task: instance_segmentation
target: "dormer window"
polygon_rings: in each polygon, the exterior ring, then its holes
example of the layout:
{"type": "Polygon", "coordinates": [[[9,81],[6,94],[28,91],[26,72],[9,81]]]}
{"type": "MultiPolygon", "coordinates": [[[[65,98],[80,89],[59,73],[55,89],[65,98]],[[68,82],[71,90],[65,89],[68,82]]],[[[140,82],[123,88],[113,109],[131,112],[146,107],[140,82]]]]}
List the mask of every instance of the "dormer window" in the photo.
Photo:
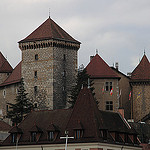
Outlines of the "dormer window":
{"type": "Polygon", "coordinates": [[[103,140],[107,140],[107,130],[105,129],[100,129],[101,137],[102,135],[103,140]]]}
{"type": "Polygon", "coordinates": [[[50,141],[54,141],[57,137],[58,133],[60,132],[58,127],[52,123],[48,126],[47,130],[48,136],[48,140],[50,141]]]}
{"type": "Polygon", "coordinates": [[[37,140],[36,139],[37,133],[36,132],[32,132],[31,135],[31,142],[36,142],[37,140]]]}
{"type": "Polygon", "coordinates": [[[40,137],[41,136],[43,131],[36,125],[34,125],[30,131],[31,135],[30,133],[31,137],[31,142],[35,142],[39,141],[40,137]]]}
{"type": "Polygon", "coordinates": [[[53,141],[54,139],[54,133],[55,132],[52,131],[48,132],[48,137],[49,141],[53,141]]]}
{"type": "Polygon", "coordinates": [[[10,134],[12,135],[12,143],[16,143],[17,139],[17,134],[15,133],[10,134]]]}
{"type": "Polygon", "coordinates": [[[83,137],[83,130],[81,129],[76,129],[75,132],[75,139],[79,139],[83,137]]]}
{"type": "Polygon", "coordinates": [[[84,129],[81,122],[79,121],[81,120],[78,120],[76,125],[75,126],[74,130],[75,136],[74,135],[75,139],[79,139],[83,137],[83,133],[84,129]]]}
{"type": "Polygon", "coordinates": [[[11,133],[11,142],[14,143],[18,143],[20,138],[21,138],[21,136],[23,133],[21,129],[19,128],[17,127],[19,126],[15,126],[8,132],[11,133]]]}

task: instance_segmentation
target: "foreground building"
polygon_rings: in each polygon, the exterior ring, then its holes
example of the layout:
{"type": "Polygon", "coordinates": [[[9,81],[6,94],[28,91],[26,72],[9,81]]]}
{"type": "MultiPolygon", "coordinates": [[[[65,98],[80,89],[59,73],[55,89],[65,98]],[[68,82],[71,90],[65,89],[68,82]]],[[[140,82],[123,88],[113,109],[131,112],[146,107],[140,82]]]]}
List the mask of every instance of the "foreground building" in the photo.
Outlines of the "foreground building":
{"type": "Polygon", "coordinates": [[[10,148],[15,150],[17,148],[20,150],[34,149],[39,150],[43,149],[60,150],[64,149],[65,144],[65,140],[59,138],[65,136],[65,130],[68,136],[74,137],[74,139],[68,139],[68,148],[71,150],[79,150],[83,149],[98,150],[111,150],[113,149],[118,150],[122,149],[127,150],[139,150],[143,149],[139,146],[139,142],[137,138],[137,134],[134,129],[132,129],[128,123],[117,113],[107,112],[99,110],[90,90],[84,87],[80,92],[75,105],[73,109],[64,109],[36,111],[31,112],[18,126],[13,127],[10,131],[10,135],[3,143],[0,148],[1,149],[10,150],[10,148]]]}

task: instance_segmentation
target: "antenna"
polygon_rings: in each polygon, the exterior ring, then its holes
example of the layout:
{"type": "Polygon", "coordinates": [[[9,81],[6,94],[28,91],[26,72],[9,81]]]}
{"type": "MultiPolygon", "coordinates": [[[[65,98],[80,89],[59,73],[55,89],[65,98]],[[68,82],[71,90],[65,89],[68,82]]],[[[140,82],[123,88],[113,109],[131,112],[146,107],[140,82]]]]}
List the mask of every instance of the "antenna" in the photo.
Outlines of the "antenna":
{"type": "Polygon", "coordinates": [[[145,54],[145,47],[144,49],[144,56],[145,54]]]}

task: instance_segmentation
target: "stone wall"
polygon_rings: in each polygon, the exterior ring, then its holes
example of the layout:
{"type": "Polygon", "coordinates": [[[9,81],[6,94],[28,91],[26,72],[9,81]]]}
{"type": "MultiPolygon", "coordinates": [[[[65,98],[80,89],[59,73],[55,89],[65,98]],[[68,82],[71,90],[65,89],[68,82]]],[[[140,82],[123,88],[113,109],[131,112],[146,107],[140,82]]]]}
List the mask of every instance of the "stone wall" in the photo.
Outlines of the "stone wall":
{"type": "Polygon", "coordinates": [[[135,121],[141,121],[141,119],[145,116],[150,113],[150,94],[149,89],[150,91],[150,85],[146,84],[135,84],[132,86],[132,90],[133,96],[132,98],[133,102],[133,117],[135,121]]]}
{"type": "Polygon", "coordinates": [[[40,103],[37,98],[40,92],[44,90],[46,95],[45,100],[45,106],[50,109],[66,108],[66,101],[70,90],[75,80],[77,65],[77,51],[79,48],[79,44],[64,42],[59,45],[59,42],[55,41],[56,42],[45,40],[47,41],[40,41],[36,42],[37,47],[35,47],[29,45],[34,45],[34,42],[20,43],[19,47],[21,48],[22,52],[22,77],[24,78],[25,86],[26,89],[29,94],[30,98],[34,101],[32,102],[40,103]],[[40,47],[41,43],[44,43],[45,42],[44,47],[40,47]],[[37,91],[35,92],[35,86],[37,91]],[[35,71],[36,73],[36,78],[35,75],[35,71]],[[39,58],[34,58],[37,57],[39,58]]]}
{"type": "Polygon", "coordinates": [[[118,79],[93,79],[93,83],[94,83],[93,87],[95,88],[94,93],[95,91],[95,96],[97,100],[99,103],[98,105],[100,110],[106,110],[106,101],[113,101],[113,111],[116,112],[118,111],[119,105],[119,101],[118,97],[119,91],[118,79]],[[105,88],[105,83],[107,82],[112,82],[113,92],[113,93],[114,94],[110,95],[110,91],[106,91],[105,88]],[[103,90],[104,88],[104,92],[103,90]]]}

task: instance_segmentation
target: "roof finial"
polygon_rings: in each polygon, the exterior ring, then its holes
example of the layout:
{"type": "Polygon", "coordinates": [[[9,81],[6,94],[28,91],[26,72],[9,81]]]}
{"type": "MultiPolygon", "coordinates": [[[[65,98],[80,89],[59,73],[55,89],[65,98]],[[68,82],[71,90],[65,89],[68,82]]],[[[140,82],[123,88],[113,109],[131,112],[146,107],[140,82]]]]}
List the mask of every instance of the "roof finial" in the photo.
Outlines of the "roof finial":
{"type": "Polygon", "coordinates": [[[145,54],[145,47],[144,49],[144,56],[145,54]]]}
{"type": "Polygon", "coordinates": [[[98,54],[98,50],[96,48],[96,54],[98,54]]]}
{"type": "Polygon", "coordinates": [[[49,9],[49,19],[50,17],[50,7],[49,9]]]}

